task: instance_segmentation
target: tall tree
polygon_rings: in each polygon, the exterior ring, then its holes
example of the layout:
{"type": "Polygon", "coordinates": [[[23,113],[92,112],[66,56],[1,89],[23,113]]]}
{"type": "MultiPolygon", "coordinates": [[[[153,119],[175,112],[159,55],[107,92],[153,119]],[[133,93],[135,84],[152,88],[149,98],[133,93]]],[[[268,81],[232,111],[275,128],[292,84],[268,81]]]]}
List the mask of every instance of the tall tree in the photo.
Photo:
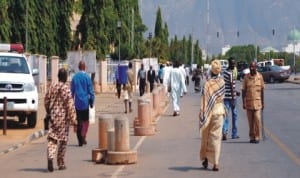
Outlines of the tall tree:
{"type": "Polygon", "coordinates": [[[1,8],[0,15],[0,42],[4,42],[8,43],[9,42],[9,38],[11,34],[10,31],[10,26],[11,26],[8,14],[8,4],[7,0],[0,0],[0,10],[1,8]]]}
{"type": "MultiPolygon", "coordinates": [[[[56,10],[56,15],[55,17],[57,21],[57,27],[54,32],[55,41],[54,42],[54,43],[58,44],[54,46],[58,47],[55,50],[59,56],[63,58],[64,59],[66,59],[67,55],[67,50],[70,50],[71,46],[71,29],[70,18],[72,17],[73,11],[73,7],[75,0],[70,0],[64,1],[58,0],[57,3],[58,3],[55,10],[56,10]]],[[[54,18],[52,21],[54,22],[54,18]]]]}
{"type": "Polygon", "coordinates": [[[157,11],[156,18],[154,36],[155,34],[155,39],[153,40],[157,43],[155,43],[155,48],[153,49],[153,53],[157,56],[159,60],[165,60],[169,58],[168,51],[168,32],[167,23],[163,24],[163,23],[160,6],[157,11]]]}

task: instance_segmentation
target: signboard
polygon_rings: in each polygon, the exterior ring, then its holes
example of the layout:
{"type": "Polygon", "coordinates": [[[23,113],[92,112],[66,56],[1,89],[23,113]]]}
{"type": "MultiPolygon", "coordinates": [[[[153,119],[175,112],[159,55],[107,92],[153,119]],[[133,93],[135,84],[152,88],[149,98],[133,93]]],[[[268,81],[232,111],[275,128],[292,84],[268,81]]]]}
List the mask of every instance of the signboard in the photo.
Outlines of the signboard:
{"type": "Polygon", "coordinates": [[[96,60],[96,51],[83,51],[83,53],[80,51],[69,51],[67,55],[67,63],[71,72],[77,72],[79,71],[78,66],[80,59],[81,59],[85,62],[86,66],[86,72],[89,73],[96,73],[96,65],[97,67],[96,60]]]}

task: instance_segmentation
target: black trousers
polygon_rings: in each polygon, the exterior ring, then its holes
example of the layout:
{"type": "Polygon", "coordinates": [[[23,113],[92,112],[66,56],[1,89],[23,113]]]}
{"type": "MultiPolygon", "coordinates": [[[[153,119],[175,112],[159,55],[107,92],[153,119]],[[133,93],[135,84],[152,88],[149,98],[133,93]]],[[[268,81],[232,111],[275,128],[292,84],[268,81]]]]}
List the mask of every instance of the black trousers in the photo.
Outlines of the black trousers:
{"type": "Polygon", "coordinates": [[[77,110],[76,108],[77,124],[77,132],[76,132],[79,145],[80,146],[82,146],[84,141],[84,139],[82,133],[83,121],[87,121],[89,118],[89,109],[83,110],[77,110]]]}
{"type": "Polygon", "coordinates": [[[139,82],[139,88],[140,96],[144,96],[143,95],[145,92],[146,80],[144,79],[140,79],[139,82]]]}

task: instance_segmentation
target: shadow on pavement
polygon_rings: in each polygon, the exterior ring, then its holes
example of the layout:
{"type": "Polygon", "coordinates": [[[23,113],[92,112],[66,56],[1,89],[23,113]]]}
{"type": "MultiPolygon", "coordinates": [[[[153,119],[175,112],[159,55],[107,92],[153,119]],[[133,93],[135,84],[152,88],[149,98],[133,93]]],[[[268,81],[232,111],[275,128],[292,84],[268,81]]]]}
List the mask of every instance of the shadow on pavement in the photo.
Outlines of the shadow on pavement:
{"type": "Polygon", "coordinates": [[[20,169],[20,171],[22,171],[25,172],[23,171],[28,172],[39,172],[48,173],[48,170],[45,168],[26,168],[24,169],[20,169]]]}
{"type": "Polygon", "coordinates": [[[203,170],[208,170],[201,167],[196,167],[184,166],[180,166],[178,167],[171,167],[169,168],[170,170],[179,171],[185,172],[193,170],[198,170],[196,171],[203,170]]]}

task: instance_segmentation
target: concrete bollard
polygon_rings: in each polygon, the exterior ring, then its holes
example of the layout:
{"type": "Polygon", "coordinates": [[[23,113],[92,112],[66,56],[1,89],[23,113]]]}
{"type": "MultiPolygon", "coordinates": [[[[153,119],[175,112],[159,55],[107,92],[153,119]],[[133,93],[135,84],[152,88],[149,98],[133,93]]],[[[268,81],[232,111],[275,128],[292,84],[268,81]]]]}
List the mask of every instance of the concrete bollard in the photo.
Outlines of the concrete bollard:
{"type": "Polygon", "coordinates": [[[159,90],[160,100],[159,98],[159,103],[160,113],[158,114],[163,114],[163,111],[165,107],[167,104],[166,100],[167,100],[166,94],[164,86],[161,86],[159,90]]]}
{"type": "Polygon", "coordinates": [[[114,122],[115,130],[115,151],[129,151],[130,147],[129,136],[129,125],[127,117],[123,116],[125,117],[118,116],[120,117],[115,118],[114,122]]]}
{"type": "Polygon", "coordinates": [[[125,116],[118,116],[114,121],[115,126],[114,139],[114,143],[115,143],[114,147],[114,151],[110,151],[110,149],[107,153],[107,164],[132,164],[137,162],[137,151],[135,150],[130,150],[129,137],[129,127],[128,118],[125,116]]]}
{"type": "Polygon", "coordinates": [[[97,163],[104,163],[106,159],[107,155],[108,141],[108,135],[109,122],[111,122],[112,118],[112,116],[110,115],[102,115],[99,117],[98,126],[98,148],[92,150],[92,161],[96,162],[97,163]]]}
{"type": "Polygon", "coordinates": [[[144,100],[144,101],[139,103],[138,110],[138,117],[139,125],[135,126],[134,129],[134,135],[137,136],[147,136],[154,135],[155,133],[155,129],[152,123],[152,120],[150,112],[151,104],[152,103],[148,100],[144,100]]]}
{"type": "Polygon", "coordinates": [[[115,151],[115,130],[114,129],[110,129],[109,131],[108,129],[108,151],[115,151]]]}
{"type": "Polygon", "coordinates": [[[159,92],[157,87],[154,91],[153,89],[152,95],[153,99],[153,116],[155,120],[156,118],[159,113],[160,106],[159,103],[159,92]]]}
{"type": "Polygon", "coordinates": [[[109,123],[112,119],[112,115],[104,114],[105,115],[101,115],[99,119],[98,126],[99,130],[98,128],[98,134],[99,142],[98,140],[99,148],[102,149],[107,149],[107,137],[108,139],[107,132],[109,127],[109,123]]]}
{"type": "Polygon", "coordinates": [[[140,126],[146,127],[150,125],[151,122],[150,117],[150,102],[145,101],[141,103],[140,103],[138,107],[138,119],[139,117],[140,126]]]}

